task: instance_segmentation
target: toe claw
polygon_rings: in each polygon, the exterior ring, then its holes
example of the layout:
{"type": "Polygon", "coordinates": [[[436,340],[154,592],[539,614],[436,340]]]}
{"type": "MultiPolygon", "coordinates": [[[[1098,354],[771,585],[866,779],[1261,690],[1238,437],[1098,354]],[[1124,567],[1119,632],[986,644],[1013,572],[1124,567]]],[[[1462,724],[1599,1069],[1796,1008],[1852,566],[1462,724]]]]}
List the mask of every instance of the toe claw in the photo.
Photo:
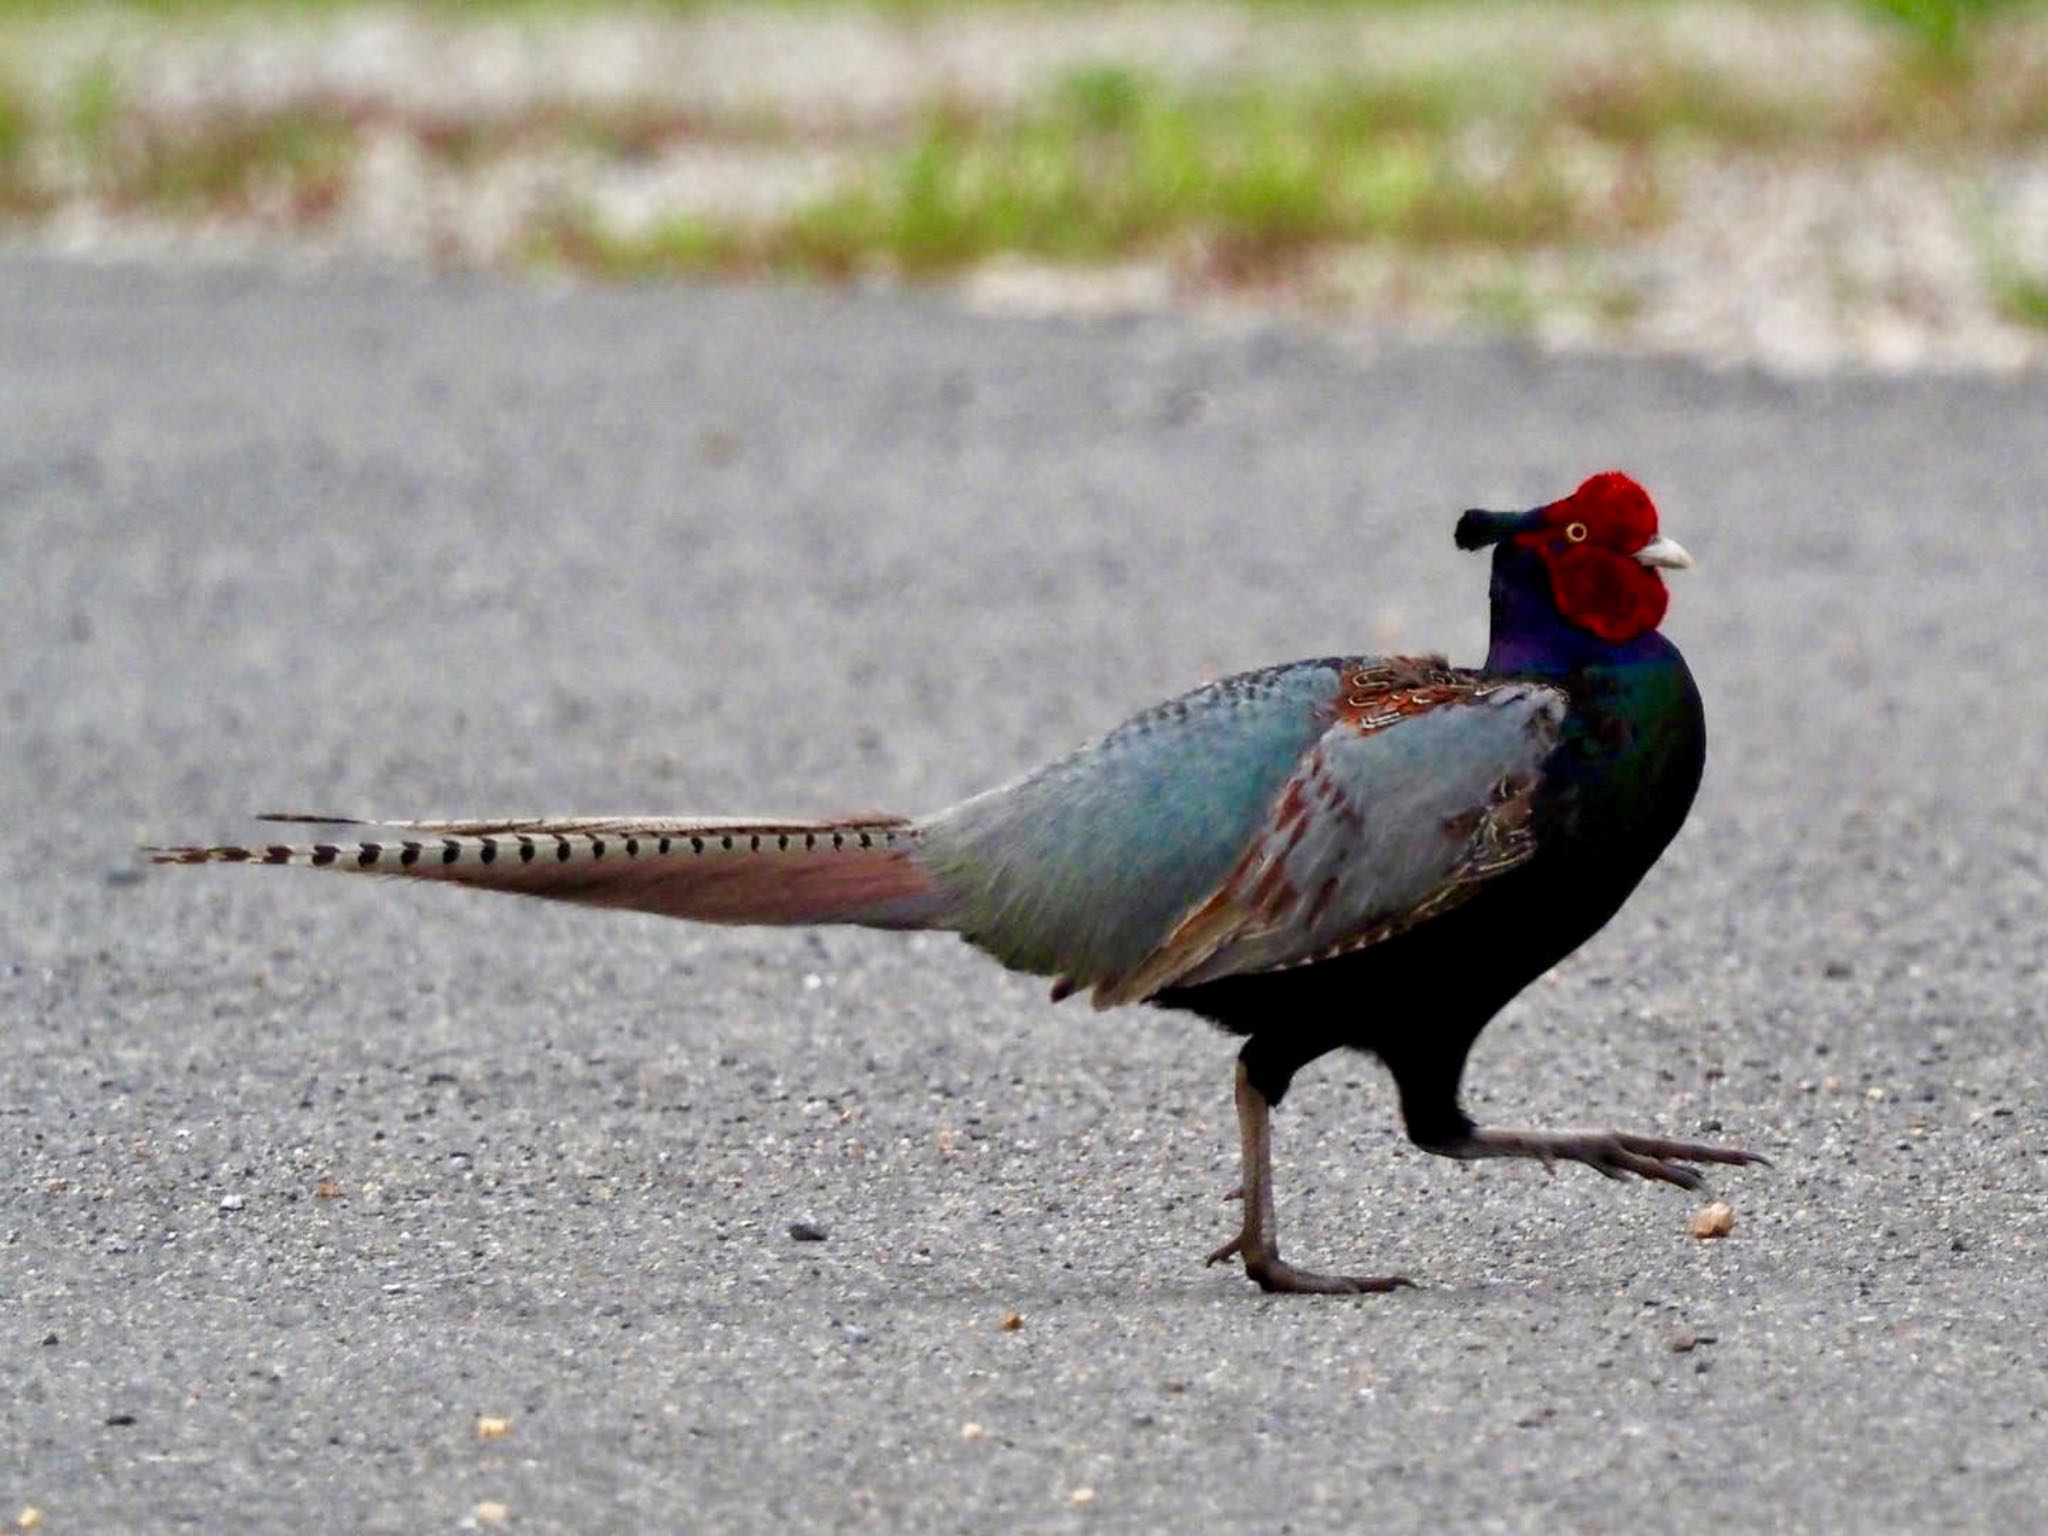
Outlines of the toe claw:
{"type": "Polygon", "coordinates": [[[1211,1252],[1205,1259],[1205,1267],[1212,1267],[1240,1253],[1243,1247],[1243,1237],[1241,1233],[1211,1252]]]}

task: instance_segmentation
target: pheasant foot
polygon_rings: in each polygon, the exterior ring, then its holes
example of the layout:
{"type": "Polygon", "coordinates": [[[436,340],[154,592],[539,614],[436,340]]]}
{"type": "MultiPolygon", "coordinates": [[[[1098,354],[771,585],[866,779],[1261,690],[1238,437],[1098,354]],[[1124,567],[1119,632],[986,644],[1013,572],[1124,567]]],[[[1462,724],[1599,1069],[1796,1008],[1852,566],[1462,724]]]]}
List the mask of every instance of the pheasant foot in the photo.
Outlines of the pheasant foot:
{"type": "Polygon", "coordinates": [[[1247,1276],[1269,1293],[1356,1294],[1383,1293],[1414,1286],[1414,1282],[1404,1276],[1354,1276],[1322,1273],[1298,1268],[1279,1258],[1276,1245],[1270,1243],[1248,1251],[1242,1232],[1208,1256],[1206,1263],[1213,1265],[1234,1256],[1241,1256],[1247,1276]]]}
{"type": "Polygon", "coordinates": [[[1490,1158],[1531,1158],[1549,1167],[1560,1161],[1582,1162],[1609,1178],[1622,1179],[1632,1176],[1694,1190],[1704,1187],[1702,1176],[1689,1163],[1732,1165],[1768,1164],[1763,1156],[1734,1148],[1610,1131],[1540,1131],[1497,1128],[1475,1128],[1459,1139],[1426,1147],[1428,1151],[1463,1160],[1490,1158]]]}

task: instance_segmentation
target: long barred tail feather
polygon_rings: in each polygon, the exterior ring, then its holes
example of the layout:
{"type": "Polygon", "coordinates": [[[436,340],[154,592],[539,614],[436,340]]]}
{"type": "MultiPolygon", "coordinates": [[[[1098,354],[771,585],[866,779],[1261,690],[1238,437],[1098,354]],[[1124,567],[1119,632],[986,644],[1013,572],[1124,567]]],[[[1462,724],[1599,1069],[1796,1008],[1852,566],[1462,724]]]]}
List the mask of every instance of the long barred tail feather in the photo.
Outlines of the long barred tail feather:
{"type": "Polygon", "coordinates": [[[943,927],[948,903],[916,855],[922,831],[906,818],[879,815],[819,821],[741,818],[578,817],[388,822],[271,812],[263,820],[390,829],[392,838],[290,844],[145,848],[152,862],[162,864],[248,863],[303,866],[447,882],[500,891],[712,922],[776,924],[849,923],[888,928],[943,927]]]}

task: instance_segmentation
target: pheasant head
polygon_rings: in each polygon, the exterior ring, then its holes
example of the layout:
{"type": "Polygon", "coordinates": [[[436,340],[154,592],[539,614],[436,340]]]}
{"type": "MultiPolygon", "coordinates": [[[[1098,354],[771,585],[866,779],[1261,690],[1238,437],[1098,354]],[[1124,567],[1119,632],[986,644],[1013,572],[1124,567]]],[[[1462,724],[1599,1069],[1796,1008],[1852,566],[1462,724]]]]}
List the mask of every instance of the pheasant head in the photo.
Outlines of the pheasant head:
{"type": "Polygon", "coordinates": [[[1566,623],[1610,643],[1624,643],[1658,627],[1665,614],[1669,596],[1658,571],[1691,567],[1691,557],[1679,543],[1659,532],[1656,507],[1640,485],[1622,472],[1607,472],[1591,476],[1566,498],[1525,512],[1466,511],[1456,527],[1456,543],[1467,551],[1505,543],[1528,554],[1539,564],[1557,613],[1566,623]]]}

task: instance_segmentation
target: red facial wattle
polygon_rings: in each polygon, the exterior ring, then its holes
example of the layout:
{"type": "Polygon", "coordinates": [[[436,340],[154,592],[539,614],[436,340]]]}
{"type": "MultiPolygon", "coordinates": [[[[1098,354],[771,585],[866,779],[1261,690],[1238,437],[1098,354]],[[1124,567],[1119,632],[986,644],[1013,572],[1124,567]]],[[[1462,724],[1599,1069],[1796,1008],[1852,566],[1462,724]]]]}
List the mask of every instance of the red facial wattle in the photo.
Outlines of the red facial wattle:
{"type": "Polygon", "coordinates": [[[1668,592],[1659,574],[1628,556],[1588,543],[1567,546],[1559,552],[1544,551],[1555,605],[1564,618],[1612,643],[1626,642],[1660,625],[1668,605],[1668,592]]]}

